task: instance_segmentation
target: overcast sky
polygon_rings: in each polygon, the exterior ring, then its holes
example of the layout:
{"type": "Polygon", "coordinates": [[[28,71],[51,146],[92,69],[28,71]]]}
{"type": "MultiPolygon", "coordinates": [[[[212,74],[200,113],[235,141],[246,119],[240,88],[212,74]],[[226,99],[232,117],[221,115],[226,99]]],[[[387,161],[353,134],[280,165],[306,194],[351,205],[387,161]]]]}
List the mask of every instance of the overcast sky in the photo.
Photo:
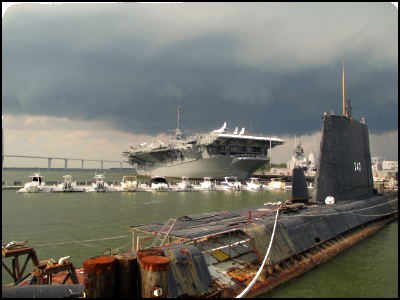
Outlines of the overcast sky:
{"type": "MultiPolygon", "coordinates": [[[[232,132],[237,127],[244,127],[251,132],[285,139],[286,145],[277,147],[272,159],[276,163],[286,162],[291,158],[295,135],[301,138],[303,146],[314,149],[314,135],[319,143],[323,112],[327,111],[342,115],[342,61],[345,60],[346,97],[351,99],[353,117],[358,120],[364,117],[371,133],[371,155],[398,161],[398,8],[390,3],[203,3],[157,4],[119,3],[115,4],[22,4],[10,6],[2,15],[2,106],[5,154],[86,158],[121,160],[121,151],[156,138],[167,143],[170,137],[167,130],[176,128],[178,97],[182,108],[182,127],[194,133],[203,133],[219,128],[225,121],[232,132]]],[[[36,166],[39,162],[17,159],[6,159],[4,166],[36,166]]]]}

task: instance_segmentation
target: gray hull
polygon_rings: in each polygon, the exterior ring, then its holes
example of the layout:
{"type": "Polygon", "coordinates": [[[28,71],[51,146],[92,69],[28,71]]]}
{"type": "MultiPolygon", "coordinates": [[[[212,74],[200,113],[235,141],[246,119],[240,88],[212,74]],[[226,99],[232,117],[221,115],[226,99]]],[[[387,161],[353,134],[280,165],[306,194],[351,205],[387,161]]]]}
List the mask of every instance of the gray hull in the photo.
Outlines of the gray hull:
{"type": "Polygon", "coordinates": [[[252,175],[259,168],[269,161],[268,158],[242,157],[218,157],[214,158],[205,158],[181,163],[173,165],[161,164],[156,164],[150,167],[146,166],[143,170],[137,170],[137,175],[156,176],[175,177],[179,178],[183,176],[186,176],[193,179],[201,179],[204,177],[210,177],[213,179],[223,179],[228,176],[234,176],[238,178],[238,180],[244,180],[252,175]]]}
{"type": "Polygon", "coordinates": [[[178,178],[184,176],[194,179],[201,179],[204,177],[209,177],[222,180],[226,177],[235,176],[240,180],[244,180],[249,177],[258,169],[270,160],[269,154],[274,147],[284,144],[284,141],[276,137],[268,137],[256,134],[250,135],[245,132],[245,127],[239,132],[237,127],[233,134],[226,132],[226,121],[221,129],[215,130],[205,134],[198,134],[187,137],[185,131],[180,128],[179,117],[180,108],[178,105],[178,126],[173,137],[168,144],[159,141],[155,142],[139,144],[137,148],[129,147],[133,150],[125,150],[121,153],[135,169],[138,175],[173,177],[178,178]]]}

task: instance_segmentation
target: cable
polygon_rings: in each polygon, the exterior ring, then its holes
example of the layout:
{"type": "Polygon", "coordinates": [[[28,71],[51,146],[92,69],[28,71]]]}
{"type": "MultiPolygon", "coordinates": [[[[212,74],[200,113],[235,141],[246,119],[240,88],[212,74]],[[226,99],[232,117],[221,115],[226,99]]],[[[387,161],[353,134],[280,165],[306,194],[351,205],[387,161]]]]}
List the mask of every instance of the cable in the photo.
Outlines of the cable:
{"type": "Polygon", "coordinates": [[[131,237],[131,235],[127,235],[125,236],[113,237],[98,239],[88,240],[80,241],[68,242],[52,244],[47,244],[41,245],[29,246],[32,247],[39,247],[50,246],[61,245],[70,244],[81,243],[92,242],[104,240],[117,239],[127,237],[131,237]]]}
{"type": "Polygon", "coordinates": [[[279,212],[279,207],[277,210],[273,232],[272,234],[270,243],[265,257],[263,262],[256,275],[253,279],[252,281],[241,294],[236,297],[237,298],[241,298],[246,295],[248,291],[254,284],[258,278],[266,262],[269,255],[270,250],[274,239],[274,236],[276,228],[279,212]]]}
{"type": "Polygon", "coordinates": [[[181,113],[181,115],[183,115],[187,121],[188,121],[200,132],[202,131],[194,125],[187,117],[186,119],[186,116],[181,113]]]}

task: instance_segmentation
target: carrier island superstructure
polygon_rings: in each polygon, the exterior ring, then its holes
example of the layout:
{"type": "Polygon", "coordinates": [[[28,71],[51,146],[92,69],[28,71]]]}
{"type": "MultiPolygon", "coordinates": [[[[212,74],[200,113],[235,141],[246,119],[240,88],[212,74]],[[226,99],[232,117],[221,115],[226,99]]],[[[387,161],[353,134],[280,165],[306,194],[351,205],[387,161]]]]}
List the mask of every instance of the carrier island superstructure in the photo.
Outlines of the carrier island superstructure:
{"type": "Polygon", "coordinates": [[[243,180],[249,177],[258,169],[270,160],[271,149],[284,143],[284,140],[274,137],[270,137],[255,135],[249,135],[244,128],[239,132],[237,127],[233,133],[226,133],[226,121],[222,128],[210,132],[210,133],[191,136],[186,136],[186,131],[180,128],[179,115],[180,108],[178,105],[178,126],[172,139],[168,144],[163,143],[159,141],[149,144],[145,143],[136,148],[131,147],[132,151],[123,151],[123,155],[128,163],[132,164],[136,170],[138,175],[175,177],[177,178],[185,176],[195,179],[200,179],[204,177],[211,177],[214,179],[223,179],[227,176],[235,176],[239,180],[243,180]]]}

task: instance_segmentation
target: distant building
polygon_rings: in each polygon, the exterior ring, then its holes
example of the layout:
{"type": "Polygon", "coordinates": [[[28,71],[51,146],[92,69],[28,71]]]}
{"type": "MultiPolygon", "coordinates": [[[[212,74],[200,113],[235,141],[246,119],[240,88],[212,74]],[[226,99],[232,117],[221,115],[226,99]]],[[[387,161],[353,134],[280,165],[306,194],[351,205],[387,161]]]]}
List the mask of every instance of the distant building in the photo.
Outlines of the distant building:
{"type": "Polygon", "coordinates": [[[382,163],[378,161],[380,157],[372,157],[371,160],[372,170],[374,181],[389,180],[391,179],[398,180],[398,161],[388,161],[384,159],[382,163]]]}
{"type": "Polygon", "coordinates": [[[393,170],[397,168],[398,168],[398,161],[388,161],[384,159],[384,161],[382,163],[382,169],[385,170],[393,170]]]}

